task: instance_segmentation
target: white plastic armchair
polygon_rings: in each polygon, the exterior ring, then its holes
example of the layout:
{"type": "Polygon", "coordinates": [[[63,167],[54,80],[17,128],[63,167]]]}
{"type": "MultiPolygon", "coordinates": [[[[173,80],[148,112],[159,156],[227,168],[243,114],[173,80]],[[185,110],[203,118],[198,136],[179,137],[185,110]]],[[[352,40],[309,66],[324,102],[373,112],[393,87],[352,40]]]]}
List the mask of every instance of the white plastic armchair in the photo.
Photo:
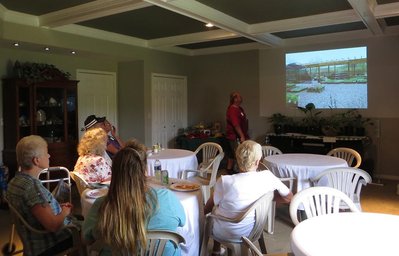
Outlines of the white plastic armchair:
{"type": "Polygon", "coordinates": [[[254,226],[248,237],[251,242],[258,240],[262,253],[267,253],[263,235],[263,229],[265,224],[267,220],[267,214],[273,198],[273,191],[272,191],[265,194],[257,200],[251,205],[240,215],[233,219],[218,215],[212,213],[207,215],[205,228],[204,235],[202,241],[201,252],[201,256],[207,255],[207,246],[210,238],[212,238],[220,243],[224,245],[228,248],[228,255],[248,255],[247,247],[243,246],[243,242],[231,242],[228,237],[224,238],[217,238],[212,235],[213,225],[214,219],[218,219],[227,222],[238,223],[242,221],[249,213],[255,211],[255,221],[254,226]]]}
{"type": "Polygon", "coordinates": [[[283,154],[281,150],[275,147],[266,145],[264,146],[262,146],[262,150],[263,158],[271,155],[279,154],[283,154]]]}
{"type": "Polygon", "coordinates": [[[358,208],[348,196],[342,192],[334,188],[328,187],[311,187],[301,191],[294,195],[290,204],[289,212],[292,221],[295,225],[299,224],[300,220],[298,218],[298,209],[303,209],[305,212],[307,218],[315,217],[317,216],[329,214],[335,214],[340,212],[340,207],[342,204],[346,204],[349,210],[353,212],[359,212],[358,208]]]}
{"type": "MultiPolygon", "coordinates": [[[[274,232],[275,221],[276,211],[276,203],[273,199],[271,207],[269,208],[267,224],[267,228],[265,231],[270,234],[273,234],[274,232]]],[[[293,177],[289,177],[287,178],[278,178],[284,183],[285,183],[292,193],[293,189],[294,181],[297,179],[293,177]]]]}
{"type": "Polygon", "coordinates": [[[71,177],[74,181],[77,187],[79,193],[82,197],[82,194],[85,189],[90,187],[89,185],[80,173],[74,171],[70,173],[71,177]]]}
{"type": "MultiPolygon", "coordinates": [[[[166,244],[170,241],[176,250],[180,243],[185,243],[185,239],[179,234],[175,232],[167,230],[147,230],[147,247],[141,249],[139,254],[133,253],[130,255],[151,256],[162,256],[164,252],[166,244]]],[[[89,256],[95,256],[100,255],[103,248],[107,246],[103,240],[99,239],[92,244],[89,249],[89,256]]],[[[117,248],[112,248],[112,254],[119,255],[117,248]]]]}
{"type": "Polygon", "coordinates": [[[352,167],[357,168],[361,165],[362,159],[360,155],[357,151],[350,148],[339,147],[341,148],[337,148],[333,149],[327,153],[327,155],[336,157],[341,158],[347,161],[349,167],[352,167]]]}
{"type": "Polygon", "coordinates": [[[206,175],[205,177],[201,174],[203,174],[203,170],[193,171],[195,170],[187,170],[183,172],[183,179],[186,179],[196,183],[202,184],[201,185],[202,194],[203,196],[204,203],[205,205],[209,198],[211,193],[211,189],[215,185],[220,164],[221,160],[224,158],[224,154],[225,153],[221,152],[212,160],[210,168],[212,172],[210,177],[209,179],[206,175]],[[187,178],[187,172],[195,173],[194,174],[195,176],[187,178]]]}
{"type": "MultiPolygon", "coordinates": [[[[319,181],[324,178],[327,179],[327,186],[335,188],[341,191],[347,195],[355,204],[359,210],[362,210],[360,200],[360,196],[362,187],[365,186],[372,181],[371,176],[365,171],[357,168],[351,167],[340,167],[336,168],[331,168],[324,171],[320,173],[310,181],[317,186],[319,181]]],[[[345,209],[345,204],[340,208],[345,209]]]]}

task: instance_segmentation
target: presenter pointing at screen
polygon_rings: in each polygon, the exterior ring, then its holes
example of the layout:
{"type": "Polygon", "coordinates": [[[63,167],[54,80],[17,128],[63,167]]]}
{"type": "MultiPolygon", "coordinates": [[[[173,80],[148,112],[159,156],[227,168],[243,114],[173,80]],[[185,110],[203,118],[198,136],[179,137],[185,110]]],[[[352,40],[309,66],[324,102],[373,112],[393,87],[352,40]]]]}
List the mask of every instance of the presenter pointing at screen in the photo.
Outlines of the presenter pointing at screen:
{"type": "Polygon", "coordinates": [[[248,132],[248,120],[245,113],[243,108],[240,106],[243,101],[242,97],[239,92],[232,92],[230,95],[230,103],[227,109],[226,116],[226,122],[227,120],[226,129],[226,137],[229,141],[230,149],[225,151],[228,157],[227,168],[227,172],[230,174],[234,174],[236,170],[233,170],[235,157],[235,151],[239,143],[249,139],[248,132]]]}

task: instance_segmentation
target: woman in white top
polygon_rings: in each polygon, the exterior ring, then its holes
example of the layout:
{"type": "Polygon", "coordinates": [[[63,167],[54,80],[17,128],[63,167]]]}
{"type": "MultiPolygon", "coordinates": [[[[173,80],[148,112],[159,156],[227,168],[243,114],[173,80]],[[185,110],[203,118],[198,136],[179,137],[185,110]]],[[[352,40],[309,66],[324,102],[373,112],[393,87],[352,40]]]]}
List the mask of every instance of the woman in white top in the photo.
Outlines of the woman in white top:
{"type": "MultiPolygon", "coordinates": [[[[219,178],[214,188],[214,195],[210,198],[205,207],[205,214],[209,213],[215,205],[214,211],[216,214],[231,218],[235,217],[246,210],[249,206],[267,192],[276,190],[274,201],[289,203],[293,196],[288,187],[284,184],[268,170],[257,172],[257,169],[262,157],[261,145],[251,140],[247,140],[240,144],[236,151],[236,155],[237,163],[241,172],[234,175],[224,175],[219,178]]],[[[239,223],[231,223],[218,220],[214,220],[213,229],[213,236],[221,238],[233,242],[240,242],[242,236],[248,236],[254,225],[254,214],[249,214],[244,220],[239,223]]],[[[218,255],[220,251],[220,244],[214,243],[213,255],[218,255]]]]}

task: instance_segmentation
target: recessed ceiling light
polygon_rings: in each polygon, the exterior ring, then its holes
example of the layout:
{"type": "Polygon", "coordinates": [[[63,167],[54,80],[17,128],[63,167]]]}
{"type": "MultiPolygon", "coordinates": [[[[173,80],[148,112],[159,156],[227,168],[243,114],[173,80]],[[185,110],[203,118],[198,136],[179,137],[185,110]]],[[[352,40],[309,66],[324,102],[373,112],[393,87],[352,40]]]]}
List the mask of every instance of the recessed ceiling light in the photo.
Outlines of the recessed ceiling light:
{"type": "Polygon", "coordinates": [[[18,44],[17,42],[13,44],[16,48],[17,47],[19,46],[19,42],[18,44]]]}
{"type": "Polygon", "coordinates": [[[71,51],[71,54],[75,55],[76,53],[76,51],[71,51]]]}
{"type": "Polygon", "coordinates": [[[44,51],[49,51],[51,49],[48,47],[43,48],[46,50],[44,51]]]}
{"type": "Polygon", "coordinates": [[[213,27],[214,25],[211,23],[207,23],[205,26],[209,28],[213,27]]]}

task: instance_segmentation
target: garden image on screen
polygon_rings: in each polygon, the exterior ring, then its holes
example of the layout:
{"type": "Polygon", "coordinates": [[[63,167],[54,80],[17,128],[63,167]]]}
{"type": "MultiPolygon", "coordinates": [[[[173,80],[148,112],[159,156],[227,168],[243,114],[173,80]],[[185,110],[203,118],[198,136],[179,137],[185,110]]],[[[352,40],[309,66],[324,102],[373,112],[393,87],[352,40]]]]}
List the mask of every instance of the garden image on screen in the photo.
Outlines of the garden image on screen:
{"type": "Polygon", "coordinates": [[[353,48],[346,48],[317,51],[286,53],[286,103],[291,106],[305,107],[309,103],[313,103],[317,109],[333,108],[348,109],[354,108],[359,109],[363,109],[367,108],[367,47],[357,47],[353,48]]]}

